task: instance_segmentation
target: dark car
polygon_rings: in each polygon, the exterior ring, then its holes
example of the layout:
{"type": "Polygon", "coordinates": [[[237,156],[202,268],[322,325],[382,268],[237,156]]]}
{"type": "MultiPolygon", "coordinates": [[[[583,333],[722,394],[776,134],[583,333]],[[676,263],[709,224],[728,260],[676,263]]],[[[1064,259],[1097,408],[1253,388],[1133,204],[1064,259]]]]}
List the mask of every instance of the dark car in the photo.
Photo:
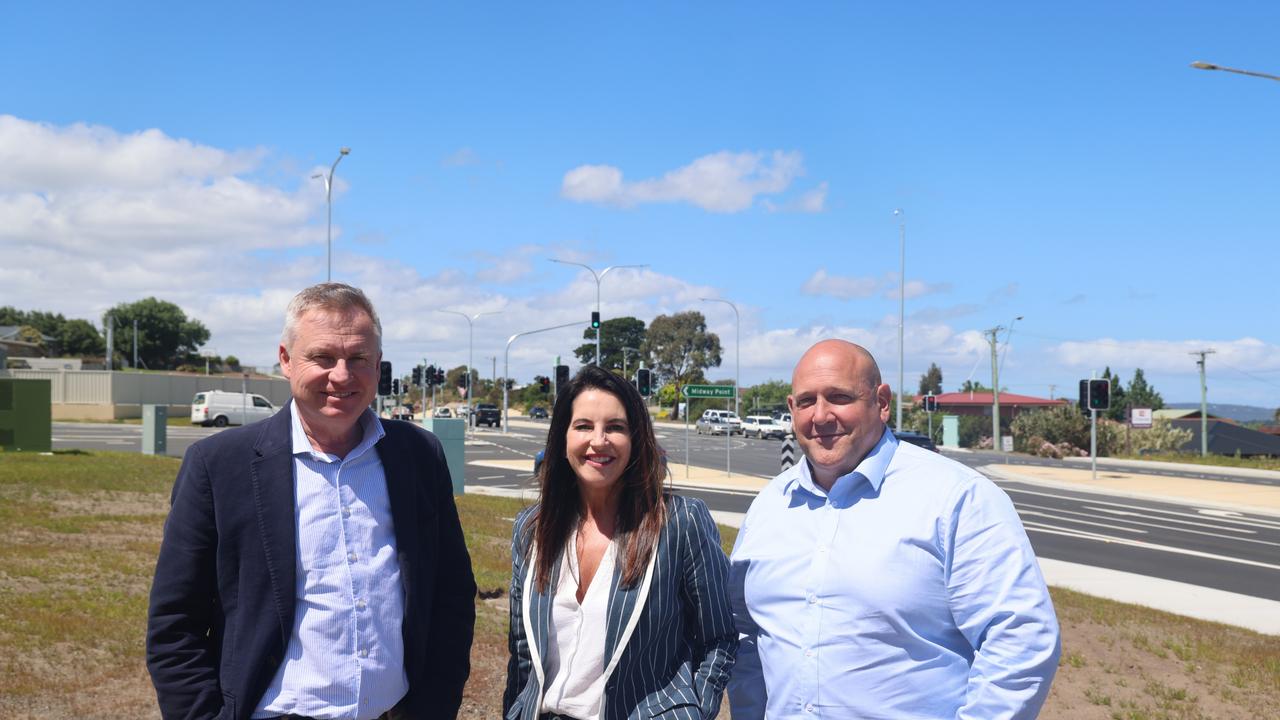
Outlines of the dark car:
{"type": "Polygon", "coordinates": [[[938,451],[935,442],[927,435],[921,433],[910,431],[895,431],[894,434],[899,441],[910,443],[934,452],[938,451]]]}
{"type": "Polygon", "coordinates": [[[531,419],[548,419],[548,413],[546,409],[540,406],[534,406],[528,410],[528,417],[531,419]]]}
{"type": "Polygon", "coordinates": [[[501,412],[497,406],[493,404],[481,403],[476,406],[473,418],[473,425],[477,427],[482,424],[491,427],[501,427],[501,412]]]}

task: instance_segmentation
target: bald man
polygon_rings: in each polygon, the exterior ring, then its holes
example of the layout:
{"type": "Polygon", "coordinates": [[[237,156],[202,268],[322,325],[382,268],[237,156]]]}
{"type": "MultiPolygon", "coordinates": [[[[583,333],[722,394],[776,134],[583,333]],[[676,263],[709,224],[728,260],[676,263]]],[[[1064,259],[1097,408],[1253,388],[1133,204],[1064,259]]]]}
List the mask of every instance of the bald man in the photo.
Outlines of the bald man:
{"type": "Polygon", "coordinates": [[[975,718],[1035,718],[1048,693],[1060,651],[1059,630],[1051,600],[1025,532],[1009,498],[984,476],[936,453],[897,440],[887,427],[892,393],[869,352],[849,342],[828,339],[809,348],[795,368],[788,403],[805,461],[778,475],[753,501],[739,533],[731,559],[730,591],[741,642],[729,693],[734,720],[801,718],[975,718]]]}

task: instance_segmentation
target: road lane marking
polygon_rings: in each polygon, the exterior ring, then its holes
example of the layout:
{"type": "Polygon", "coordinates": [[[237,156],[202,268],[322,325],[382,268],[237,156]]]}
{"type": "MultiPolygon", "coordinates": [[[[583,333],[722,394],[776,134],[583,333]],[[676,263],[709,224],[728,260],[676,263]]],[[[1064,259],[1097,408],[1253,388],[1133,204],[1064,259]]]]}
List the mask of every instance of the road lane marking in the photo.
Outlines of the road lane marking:
{"type": "MultiPolygon", "coordinates": [[[[1080,491],[1085,497],[1001,486],[1009,493],[1018,493],[1100,505],[1104,505],[1148,512],[1155,512],[1167,514],[1188,514],[1200,509],[1195,503],[1190,501],[1183,503],[1184,509],[1174,510],[1093,499],[1098,495],[1084,490],[1080,491]]],[[[1280,528],[1280,522],[1255,517],[1247,520],[1238,520],[1227,518],[1222,518],[1223,522],[1242,524],[1258,527],[1280,528]]],[[[1178,502],[1162,498],[1152,500],[1152,502],[1177,506],[1178,502]]]]}
{"type": "Polygon", "coordinates": [[[1093,521],[1079,520],[1071,518],[1064,518],[1048,513],[1036,511],[1025,511],[1019,510],[1019,515],[1025,517],[1042,517],[1054,520],[1106,528],[1119,531],[1142,534],[1150,534],[1145,530],[1115,525],[1093,521]]]}
{"type": "Polygon", "coordinates": [[[1280,570],[1280,565],[1204,552],[1128,539],[1097,534],[1031,521],[1024,523],[1024,527],[1030,531],[1088,540],[1092,540],[1138,548],[1202,558],[1275,570],[1280,570]]]}

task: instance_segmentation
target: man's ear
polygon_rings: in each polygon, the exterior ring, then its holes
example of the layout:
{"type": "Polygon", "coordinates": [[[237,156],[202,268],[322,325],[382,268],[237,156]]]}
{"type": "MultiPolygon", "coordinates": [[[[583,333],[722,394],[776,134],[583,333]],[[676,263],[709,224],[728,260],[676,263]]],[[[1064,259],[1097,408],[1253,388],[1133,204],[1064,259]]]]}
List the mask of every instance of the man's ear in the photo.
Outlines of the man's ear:
{"type": "Polygon", "coordinates": [[[882,422],[888,422],[893,393],[890,387],[887,383],[882,383],[876,389],[876,396],[882,422]]]}
{"type": "Polygon", "coordinates": [[[794,395],[788,395],[786,399],[787,406],[793,417],[796,413],[795,406],[794,395]]]}
{"type": "Polygon", "coordinates": [[[286,378],[290,377],[290,358],[288,350],[282,342],[278,348],[278,357],[282,373],[286,378]]]}

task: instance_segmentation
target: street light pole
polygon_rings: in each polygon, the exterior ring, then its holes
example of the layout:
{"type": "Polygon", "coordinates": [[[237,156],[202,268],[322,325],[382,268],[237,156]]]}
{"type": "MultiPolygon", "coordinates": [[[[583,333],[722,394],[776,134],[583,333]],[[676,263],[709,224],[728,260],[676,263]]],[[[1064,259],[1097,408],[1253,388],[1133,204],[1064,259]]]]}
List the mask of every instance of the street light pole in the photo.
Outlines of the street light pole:
{"type": "Polygon", "coordinates": [[[735,367],[734,404],[735,413],[741,417],[739,403],[740,373],[740,319],[739,312],[735,304],[727,300],[716,298],[700,298],[700,300],[710,302],[720,302],[728,305],[734,310],[736,327],[735,332],[735,367]]]}
{"type": "Polygon", "coordinates": [[[1003,364],[1007,358],[1007,354],[1011,339],[1014,326],[1016,322],[1024,319],[1024,316],[1017,316],[1011,321],[1000,359],[1000,371],[1003,372],[1003,364]]]}
{"type": "Polygon", "coordinates": [[[1221,71],[1262,78],[1276,81],[1280,81],[1280,76],[1264,73],[1233,68],[1200,61],[1195,61],[1190,64],[1191,68],[1214,71],[1221,71]]]}
{"type": "Polygon", "coordinates": [[[468,411],[467,416],[468,434],[475,423],[472,415],[473,389],[472,384],[473,366],[473,321],[484,315],[498,314],[502,311],[494,311],[480,312],[470,316],[462,312],[442,309],[437,309],[438,312],[452,314],[460,316],[467,320],[469,328],[469,344],[467,374],[467,405],[468,411]]]}
{"type": "Polygon", "coordinates": [[[506,435],[509,431],[508,415],[509,403],[508,393],[509,377],[509,354],[510,348],[514,341],[520,337],[527,335],[571,327],[580,326],[580,321],[561,325],[518,333],[514,334],[508,339],[504,353],[504,371],[502,384],[503,388],[503,414],[502,431],[506,435]]]}
{"type": "Polygon", "coordinates": [[[327,207],[327,259],[326,282],[331,282],[332,251],[331,246],[332,206],[332,191],[333,177],[337,166],[343,157],[349,154],[350,147],[341,147],[339,156],[335,159],[327,175],[319,174],[314,174],[311,179],[322,178],[325,183],[327,207]]]}
{"type": "MultiPolygon", "coordinates": [[[[600,314],[600,288],[603,277],[612,270],[622,268],[639,268],[648,267],[648,264],[636,264],[609,266],[597,274],[594,269],[585,264],[571,261],[556,259],[548,259],[552,262],[577,266],[587,269],[595,279],[597,291],[596,296],[596,313],[600,314]]],[[[600,367],[601,343],[601,337],[602,327],[596,327],[596,343],[595,364],[600,367]]]]}
{"type": "Polygon", "coordinates": [[[900,218],[900,309],[898,329],[899,360],[898,399],[896,413],[896,430],[902,431],[904,376],[904,336],[905,314],[905,214],[902,208],[894,209],[894,215],[900,218]]]}
{"type": "Polygon", "coordinates": [[[634,352],[639,353],[641,350],[630,347],[623,347],[621,349],[624,355],[623,372],[624,378],[629,377],[627,373],[629,353],[634,352]]]}
{"type": "Polygon", "coordinates": [[[1004,330],[1000,325],[987,331],[990,337],[992,373],[993,408],[992,412],[993,420],[993,452],[1003,452],[1000,428],[999,383],[999,365],[997,357],[997,340],[999,331],[1004,330]]]}

